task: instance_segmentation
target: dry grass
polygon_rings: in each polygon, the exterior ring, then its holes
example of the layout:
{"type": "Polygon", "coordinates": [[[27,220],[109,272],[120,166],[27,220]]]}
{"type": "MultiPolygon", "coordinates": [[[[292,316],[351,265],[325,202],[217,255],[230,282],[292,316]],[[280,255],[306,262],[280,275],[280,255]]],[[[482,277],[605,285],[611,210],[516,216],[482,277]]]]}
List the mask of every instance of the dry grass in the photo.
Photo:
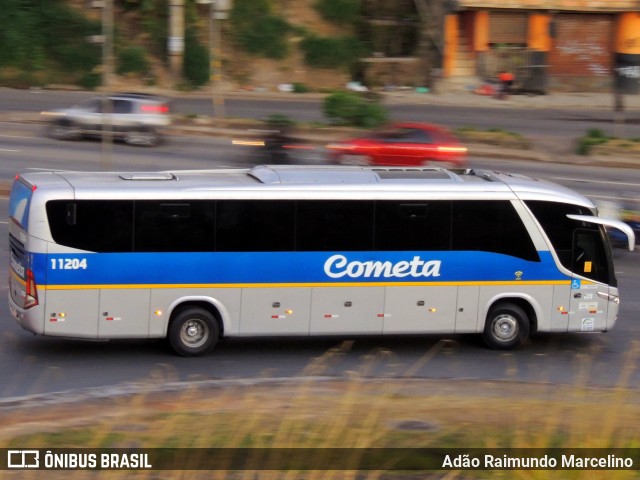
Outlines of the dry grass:
{"type": "MultiPolygon", "coordinates": [[[[627,448],[640,446],[640,399],[636,388],[627,387],[628,380],[637,364],[640,347],[635,346],[614,389],[584,387],[584,378],[577,379],[574,386],[464,380],[435,380],[411,378],[412,366],[391,378],[366,378],[378,363],[390,361],[388,352],[381,352],[366,359],[358,371],[350,372],[347,378],[330,379],[322,376],[328,366],[341,356],[341,349],[332,350],[308,368],[304,376],[297,379],[264,379],[253,382],[234,381],[194,384],[179,391],[159,392],[158,386],[171,384],[176,379],[170,371],[155,375],[133,395],[6,409],[0,414],[0,445],[6,448],[155,448],[159,447],[182,448],[373,448],[627,448]]],[[[46,472],[46,478],[226,479],[353,478],[516,478],[531,479],[564,478],[580,479],[613,478],[617,479],[636,478],[637,472],[621,471],[598,472],[590,471],[555,472],[551,471],[465,472],[456,471],[418,472],[402,477],[392,472],[251,472],[145,471],[141,472],[91,471],[46,472]]],[[[0,471],[0,479],[42,478],[45,472],[18,472],[0,471]]],[[[588,357],[580,357],[585,375],[590,369],[588,357]]],[[[419,363],[426,365],[434,352],[430,350],[419,363]]]]}
{"type": "Polygon", "coordinates": [[[461,141],[475,143],[518,149],[528,150],[532,148],[531,142],[523,136],[517,133],[495,128],[486,130],[478,129],[471,127],[463,127],[455,129],[455,133],[461,141]]]}

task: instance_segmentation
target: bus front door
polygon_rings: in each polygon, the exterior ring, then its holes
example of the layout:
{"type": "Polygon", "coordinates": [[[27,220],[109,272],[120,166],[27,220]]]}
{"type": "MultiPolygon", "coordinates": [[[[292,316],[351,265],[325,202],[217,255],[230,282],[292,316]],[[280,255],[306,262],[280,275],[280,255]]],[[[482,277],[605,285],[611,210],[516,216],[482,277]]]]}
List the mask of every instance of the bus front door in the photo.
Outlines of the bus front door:
{"type": "Polygon", "coordinates": [[[573,275],[571,280],[569,318],[568,330],[586,332],[607,330],[607,316],[610,275],[611,274],[601,232],[596,229],[578,229],[574,231],[573,244],[573,254],[572,269],[573,275]]]}

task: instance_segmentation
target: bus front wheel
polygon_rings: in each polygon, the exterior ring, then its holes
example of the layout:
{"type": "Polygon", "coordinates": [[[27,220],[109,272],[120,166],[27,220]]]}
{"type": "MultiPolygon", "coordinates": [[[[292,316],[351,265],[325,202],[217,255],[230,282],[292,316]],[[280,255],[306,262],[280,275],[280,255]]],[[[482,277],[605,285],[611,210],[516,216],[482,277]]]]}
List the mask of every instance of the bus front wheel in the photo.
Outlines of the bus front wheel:
{"type": "Polygon", "coordinates": [[[524,310],[517,305],[510,303],[502,303],[491,309],[487,317],[483,334],[483,338],[486,344],[491,348],[505,350],[513,349],[521,345],[528,336],[530,327],[528,317],[524,310]]]}
{"type": "Polygon", "coordinates": [[[170,324],[168,338],[171,346],[178,354],[187,357],[200,355],[211,351],[217,342],[219,337],[219,330],[217,322],[213,315],[206,310],[195,307],[180,310],[170,324]]]}

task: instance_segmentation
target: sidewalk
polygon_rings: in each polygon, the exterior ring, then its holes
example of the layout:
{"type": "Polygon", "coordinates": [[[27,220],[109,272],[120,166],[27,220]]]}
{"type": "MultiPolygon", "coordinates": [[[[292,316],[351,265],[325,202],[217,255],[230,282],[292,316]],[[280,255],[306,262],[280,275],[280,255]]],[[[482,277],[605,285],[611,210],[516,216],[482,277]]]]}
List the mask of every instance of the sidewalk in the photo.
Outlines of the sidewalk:
{"type": "MultiPolygon", "coordinates": [[[[490,96],[474,94],[470,85],[469,89],[452,92],[419,93],[412,89],[398,89],[394,91],[383,91],[373,90],[372,93],[380,95],[385,104],[423,104],[480,107],[486,108],[490,107],[503,108],[507,107],[526,108],[574,108],[578,109],[583,108],[600,109],[614,111],[614,97],[612,93],[593,93],[589,92],[579,93],[551,93],[543,95],[514,94],[503,100],[490,96]]],[[[329,94],[323,93],[297,93],[270,91],[229,90],[220,93],[226,98],[281,99],[291,101],[319,101],[329,94]]],[[[155,92],[171,97],[200,97],[210,99],[210,93],[203,90],[196,92],[159,91],[155,92]]],[[[630,113],[634,110],[640,110],[640,94],[636,95],[623,95],[623,103],[626,114],[630,113]]]]}
{"type": "MultiPolygon", "coordinates": [[[[587,108],[614,111],[614,98],[612,93],[553,93],[542,95],[513,94],[502,101],[491,96],[478,95],[470,91],[435,93],[418,93],[411,91],[385,92],[384,97],[386,102],[393,103],[412,103],[440,105],[505,108],[509,107],[524,108],[545,108],[562,109],[567,108],[576,109],[587,108]]],[[[624,95],[623,102],[625,113],[629,114],[640,109],[640,95],[624,95]]]]}

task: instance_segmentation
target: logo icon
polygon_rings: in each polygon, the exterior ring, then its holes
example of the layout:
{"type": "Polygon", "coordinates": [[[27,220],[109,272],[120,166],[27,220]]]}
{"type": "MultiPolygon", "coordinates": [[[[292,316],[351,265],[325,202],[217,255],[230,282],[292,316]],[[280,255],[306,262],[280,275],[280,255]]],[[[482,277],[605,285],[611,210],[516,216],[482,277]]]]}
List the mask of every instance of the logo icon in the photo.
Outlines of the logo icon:
{"type": "Polygon", "coordinates": [[[39,468],[39,450],[8,450],[7,464],[8,468],[22,469],[29,468],[39,468]]]}

